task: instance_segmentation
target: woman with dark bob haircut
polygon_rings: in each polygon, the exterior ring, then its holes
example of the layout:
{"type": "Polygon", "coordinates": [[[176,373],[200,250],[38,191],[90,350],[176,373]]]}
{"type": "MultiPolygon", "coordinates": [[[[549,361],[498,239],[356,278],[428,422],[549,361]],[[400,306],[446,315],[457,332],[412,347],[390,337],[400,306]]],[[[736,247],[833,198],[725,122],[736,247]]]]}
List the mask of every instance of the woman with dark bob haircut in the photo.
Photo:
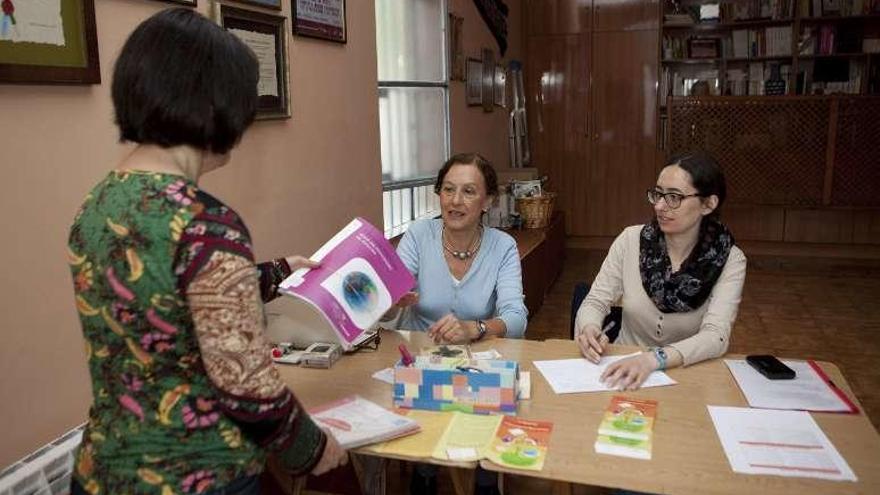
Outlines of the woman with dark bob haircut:
{"type": "Polygon", "coordinates": [[[77,449],[72,494],[158,493],[259,494],[259,476],[270,453],[294,474],[320,474],[348,461],[346,451],[318,428],[280,378],[270,358],[264,335],[263,303],[277,296],[277,284],[296,267],[316,265],[297,255],[255,265],[249,233],[241,218],[229,207],[198,188],[198,178],[228,162],[230,152],[253,120],[257,101],[258,64],[252,52],[234,36],[190,9],[167,9],[139,25],[125,43],[115,67],[112,94],[122,141],[137,145],[86,197],[70,230],[68,253],[92,382],[93,400],[82,442],[77,449]]]}
{"type": "Polygon", "coordinates": [[[719,220],[721,208],[726,197],[726,182],[720,167],[712,157],[704,153],[686,153],[671,157],[660,173],[655,186],[647,190],[647,200],[653,207],[654,218],[647,224],[628,227],[615,240],[588,294],[579,309],[575,323],[576,339],[584,356],[596,363],[610,341],[601,326],[613,303],[622,300],[622,324],[617,343],[647,347],[646,352],[615,362],[607,367],[602,378],[609,387],[637,389],[651,372],[691,364],[721,356],[726,352],[739,305],[746,272],[746,258],[734,242],[733,236],[719,220]]]}

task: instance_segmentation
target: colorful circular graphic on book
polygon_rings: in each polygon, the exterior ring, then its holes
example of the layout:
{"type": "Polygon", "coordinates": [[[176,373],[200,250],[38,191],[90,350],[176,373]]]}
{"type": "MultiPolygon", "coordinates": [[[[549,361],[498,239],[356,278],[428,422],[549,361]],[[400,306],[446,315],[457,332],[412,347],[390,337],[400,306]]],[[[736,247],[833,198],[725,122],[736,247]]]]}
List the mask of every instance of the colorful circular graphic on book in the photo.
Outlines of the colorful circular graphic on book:
{"type": "Polygon", "coordinates": [[[357,271],[347,274],[343,280],[342,287],[345,300],[352,309],[359,311],[368,312],[372,310],[377,306],[379,298],[378,289],[374,281],[366,274],[362,272],[357,271]]]}

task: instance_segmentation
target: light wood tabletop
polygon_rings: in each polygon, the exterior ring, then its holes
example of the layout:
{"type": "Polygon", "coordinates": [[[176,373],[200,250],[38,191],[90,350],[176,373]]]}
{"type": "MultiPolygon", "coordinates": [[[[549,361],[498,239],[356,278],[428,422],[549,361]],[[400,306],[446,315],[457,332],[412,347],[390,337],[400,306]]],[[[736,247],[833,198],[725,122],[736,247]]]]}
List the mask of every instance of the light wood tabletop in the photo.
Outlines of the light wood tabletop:
{"type": "MultiPolygon", "coordinates": [[[[534,360],[581,357],[575,343],[568,340],[533,341],[506,339],[490,339],[472,346],[474,351],[496,349],[507,359],[518,361],[523,371],[531,371],[531,399],[519,402],[518,417],[554,422],[545,468],[539,472],[506,469],[487,461],[480,463],[485,469],[564,482],[618,488],[655,493],[752,493],[771,494],[880,493],[880,436],[864,414],[811,413],[813,417],[856,474],[858,483],[801,478],[739,474],[732,471],[708,413],[707,405],[747,407],[747,403],[723,361],[718,359],[667,372],[678,385],[644,389],[633,392],[610,392],[557,395],[533,365],[534,360]],[[649,461],[597,454],[592,447],[604,411],[614,394],[658,400],[658,415],[654,429],[653,458],[649,461]]],[[[380,349],[346,355],[329,370],[281,367],[282,376],[307,409],[354,393],[386,407],[392,407],[391,386],[371,377],[374,372],[393,365],[398,359],[398,344],[405,343],[413,353],[429,343],[423,333],[383,331],[380,349]]],[[[862,408],[837,367],[829,363],[819,363],[836,385],[862,408]]],[[[634,348],[613,345],[610,354],[632,352],[634,348]]],[[[461,463],[453,465],[465,469],[474,465],[461,463]]]]}

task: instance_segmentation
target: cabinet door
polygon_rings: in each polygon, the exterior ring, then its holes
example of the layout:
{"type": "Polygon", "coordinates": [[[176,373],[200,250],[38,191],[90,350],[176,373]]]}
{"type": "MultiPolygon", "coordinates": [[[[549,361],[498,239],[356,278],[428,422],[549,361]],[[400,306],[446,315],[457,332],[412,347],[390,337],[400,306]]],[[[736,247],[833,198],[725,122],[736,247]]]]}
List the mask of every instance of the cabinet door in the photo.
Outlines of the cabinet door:
{"type": "Polygon", "coordinates": [[[656,142],[656,99],[658,30],[636,31],[593,32],[592,99],[593,103],[592,144],[593,156],[590,162],[589,187],[584,193],[587,201],[588,236],[615,236],[626,226],[646,221],[651,215],[651,209],[645,198],[645,190],[655,183],[657,155],[656,142]]]}
{"type": "Polygon", "coordinates": [[[588,121],[589,91],[590,42],[589,35],[567,35],[563,36],[531,36],[528,41],[528,60],[526,77],[530,140],[532,148],[532,164],[550,179],[546,189],[557,192],[557,208],[565,213],[567,231],[573,235],[584,235],[586,223],[586,206],[583,196],[587,183],[587,169],[589,137],[588,121]]]}
{"type": "Polygon", "coordinates": [[[620,30],[636,30],[659,29],[659,7],[658,0],[594,0],[593,17],[593,30],[599,31],[620,30]]]}
{"type": "Polygon", "coordinates": [[[560,34],[577,34],[590,30],[591,20],[592,0],[525,0],[526,7],[525,12],[527,27],[527,35],[560,34]]]}

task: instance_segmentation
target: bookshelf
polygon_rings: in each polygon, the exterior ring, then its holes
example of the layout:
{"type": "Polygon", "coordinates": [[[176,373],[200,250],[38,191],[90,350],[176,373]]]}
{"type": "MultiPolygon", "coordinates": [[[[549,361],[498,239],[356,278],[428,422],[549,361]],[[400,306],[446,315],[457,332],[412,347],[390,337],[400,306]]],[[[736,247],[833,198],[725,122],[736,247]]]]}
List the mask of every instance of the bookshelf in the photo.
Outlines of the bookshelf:
{"type": "Polygon", "coordinates": [[[668,122],[667,101],[670,97],[706,96],[785,96],[808,95],[880,95],[880,0],[660,0],[660,41],[658,51],[658,139],[661,149],[666,147],[668,122]]]}
{"type": "Polygon", "coordinates": [[[692,96],[694,83],[705,81],[698,86],[699,95],[704,95],[708,84],[708,95],[719,96],[809,95],[828,94],[876,94],[880,86],[877,67],[880,62],[880,0],[663,0],[661,4],[658,88],[662,115],[668,96],[692,96]]]}

